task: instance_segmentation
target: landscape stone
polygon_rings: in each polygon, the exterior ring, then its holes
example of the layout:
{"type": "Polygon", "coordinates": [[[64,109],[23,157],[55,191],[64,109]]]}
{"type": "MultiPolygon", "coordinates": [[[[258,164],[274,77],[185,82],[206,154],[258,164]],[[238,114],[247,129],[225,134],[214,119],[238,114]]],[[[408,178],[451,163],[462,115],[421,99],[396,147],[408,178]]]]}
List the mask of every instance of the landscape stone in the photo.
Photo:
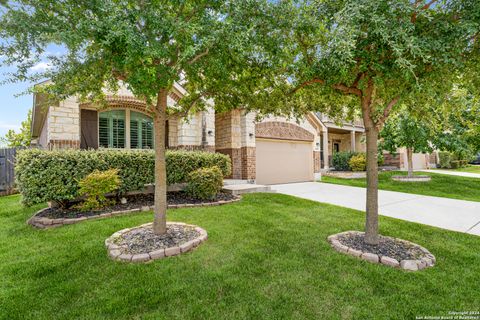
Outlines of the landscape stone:
{"type": "Polygon", "coordinates": [[[410,271],[417,271],[418,269],[417,260],[402,260],[400,263],[400,267],[405,270],[410,271]]]}
{"type": "Polygon", "coordinates": [[[380,261],[381,261],[382,264],[387,265],[393,267],[399,267],[400,263],[396,259],[386,256],[382,256],[380,261]]]}

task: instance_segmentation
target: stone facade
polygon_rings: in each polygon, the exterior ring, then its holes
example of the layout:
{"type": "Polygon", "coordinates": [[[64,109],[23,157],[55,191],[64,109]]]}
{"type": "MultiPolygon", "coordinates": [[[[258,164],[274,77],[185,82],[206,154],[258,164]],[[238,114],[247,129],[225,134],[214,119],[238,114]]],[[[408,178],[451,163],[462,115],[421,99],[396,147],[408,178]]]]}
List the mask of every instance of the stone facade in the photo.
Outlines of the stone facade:
{"type": "Polygon", "coordinates": [[[314,167],[314,172],[317,173],[321,171],[321,164],[320,151],[313,151],[314,167]]]}
{"type": "MultiPolygon", "coordinates": [[[[327,132],[328,137],[322,141],[328,141],[328,153],[323,152],[323,157],[332,153],[333,143],[340,141],[340,151],[350,150],[352,136],[355,138],[355,151],[363,151],[364,145],[361,140],[362,134],[357,131],[356,135],[330,133],[317,117],[312,114],[300,119],[294,119],[278,116],[271,116],[258,120],[255,113],[246,113],[240,110],[234,110],[223,113],[215,113],[213,107],[209,107],[204,111],[193,114],[186,118],[168,118],[168,138],[167,145],[168,149],[197,150],[222,153],[229,155],[232,161],[232,175],[228,178],[247,180],[256,180],[256,138],[306,142],[311,142],[312,147],[313,171],[318,174],[321,170],[321,140],[327,132]]],[[[126,87],[122,86],[117,93],[106,92],[108,108],[100,109],[90,103],[79,103],[75,97],[69,98],[55,106],[48,108],[45,119],[37,138],[38,144],[42,147],[51,149],[64,148],[81,148],[82,109],[98,110],[100,112],[112,109],[121,109],[137,111],[149,115],[145,102],[136,98],[126,87]]],[[[173,106],[185,92],[178,84],[168,98],[168,105],[173,106]]],[[[126,142],[130,141],[129,124],[129,116],[130,112],[126,112],[126,142]]],[[[131,144],[126,143],[126,149],[131,144]]]]}
{"type": "Polygon", "coordinates": [[[42,146],[49,149],[62,149],[71,148],[78,149],[80,146],[80,112],[79,105],[74,97],[61,101],[58,105],[53,105],[49,107],[40,136],[38,139],[42,146]]]}
{"type": "Polygon", "coordinates": [[[308,141],[314,141],[315,135],[307,130],[297,125],[285,122],[275,121],[265,121],[257,124],[255,128],[255,133],[257,138],[265,138],[285,140],[308,141]]]}

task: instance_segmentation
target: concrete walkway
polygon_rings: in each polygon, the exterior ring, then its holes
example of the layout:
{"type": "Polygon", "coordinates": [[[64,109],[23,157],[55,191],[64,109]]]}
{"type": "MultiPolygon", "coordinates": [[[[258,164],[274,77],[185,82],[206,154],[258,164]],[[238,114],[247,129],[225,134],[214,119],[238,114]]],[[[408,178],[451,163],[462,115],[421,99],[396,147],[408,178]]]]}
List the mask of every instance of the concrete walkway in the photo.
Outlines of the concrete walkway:
{"type": "Polygon", "coordinates": [[[420,170],[418,171],[424,172],[435,173],[448,175],[465,177],[478,178],[480,178],[480,174],[476,173],[464,172],[456,171],[444,170],[440,170],[434,169],[436,170],[420,170]]]}
{"type": "MultiPolygon", "coordinates": [[[[472,234],[480,236],[480,202],[467,201],[388,191],[379,190],[379,213],[382,215],[433,226],[445,229],[472,234]]],[[[314,182],[306,182],[300,183],[276,185],[271,186],[273,191],[302,198],[341,206],[363,211],[365,211],[366,188],[346,186],[314,182]]]]}

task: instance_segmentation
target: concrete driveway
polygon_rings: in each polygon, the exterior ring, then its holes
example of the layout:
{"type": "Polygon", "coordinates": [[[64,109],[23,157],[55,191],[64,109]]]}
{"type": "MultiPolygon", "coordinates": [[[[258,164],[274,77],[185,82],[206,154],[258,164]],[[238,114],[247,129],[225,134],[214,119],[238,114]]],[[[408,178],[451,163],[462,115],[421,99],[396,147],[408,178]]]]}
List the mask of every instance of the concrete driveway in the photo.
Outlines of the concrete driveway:
{"type": "MultiPolygon", "coordinates": [[[[476,202],[451,199],[388,191],[379,190],[379,213],[382,215],[396,218],[408,221],[420,223],[445,229],[472,234],[480,236],[480,202],[476,202]]],[[[271,186],[272,190],[281,193],[315,201],[337,205],[354,209],[365,211],[365,207],[366,189],[357,187],[345,186],[314,182],[306,182],[304,183],[299,183],[276,185],[271,186]]]]}

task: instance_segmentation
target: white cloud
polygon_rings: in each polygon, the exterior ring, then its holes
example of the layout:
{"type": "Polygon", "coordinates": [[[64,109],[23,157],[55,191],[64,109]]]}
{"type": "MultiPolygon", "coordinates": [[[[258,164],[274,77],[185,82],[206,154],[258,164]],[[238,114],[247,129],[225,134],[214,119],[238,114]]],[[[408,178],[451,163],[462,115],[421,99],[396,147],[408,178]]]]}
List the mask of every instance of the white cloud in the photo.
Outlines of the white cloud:
{"type": "Polygon", "coordinates": [[[31,71],[38,72],[43,72],[51,68],[51,65],[45,62],[40,62],[34,65],[34,66],[30,68],[31,71]]]}

